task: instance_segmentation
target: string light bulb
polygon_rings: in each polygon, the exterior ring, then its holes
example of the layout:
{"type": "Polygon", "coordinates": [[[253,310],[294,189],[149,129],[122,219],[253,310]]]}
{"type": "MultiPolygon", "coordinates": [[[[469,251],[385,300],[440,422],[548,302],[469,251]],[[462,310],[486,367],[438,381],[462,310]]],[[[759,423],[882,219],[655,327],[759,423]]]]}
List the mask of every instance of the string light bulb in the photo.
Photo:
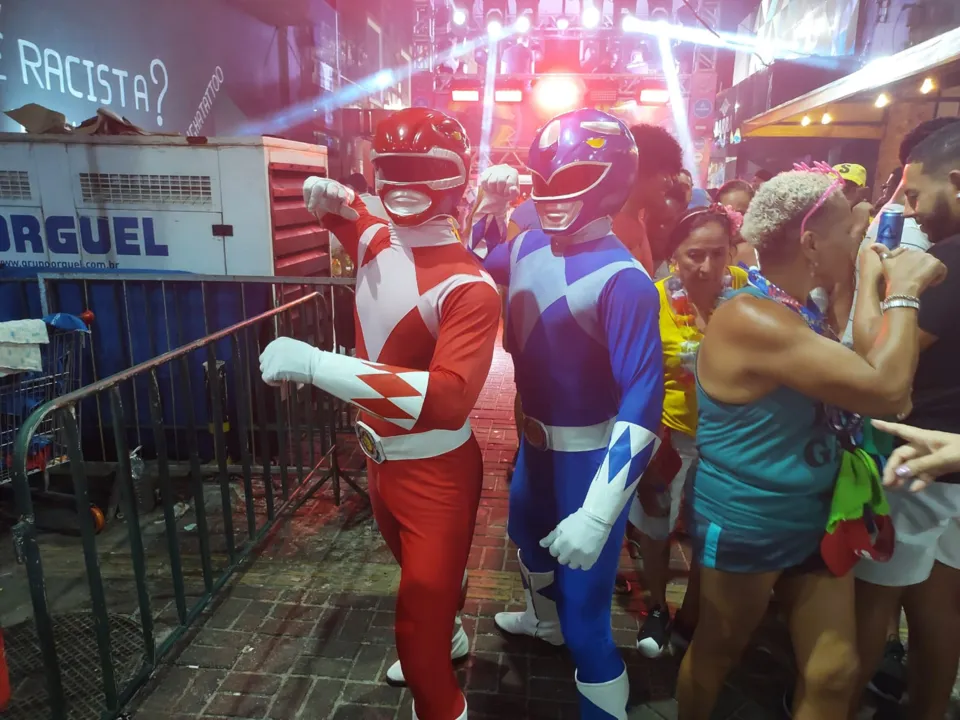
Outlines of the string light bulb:
{"type": "Polygon", "coordinates": [[[933,79],[928,77],[923,80],[919,91],[923,94],[928,94],[935,89],[935,83],[933,79]]]}
{"type": "Polygon", "coordinates": [[[827,125],[831,123],[833,119],[831,115],[828,113],[824,113],[821,119],[821,122],[823,125],[827,125]]]}
{"type": "Polygon", "coordinates": [[[877,98],[875,102],[875,107],[879,109],[879,108],[883,108],[890,104],[890,96],[886,93],[880,93],[877,98]]]}
{"type": "Polygon", "coordinates": [[[811,119],[808,115],[804,115],[806,116],[803,116],[800,122],[801,126],[806,127],[810,125],[811,123],[811,119]]]}

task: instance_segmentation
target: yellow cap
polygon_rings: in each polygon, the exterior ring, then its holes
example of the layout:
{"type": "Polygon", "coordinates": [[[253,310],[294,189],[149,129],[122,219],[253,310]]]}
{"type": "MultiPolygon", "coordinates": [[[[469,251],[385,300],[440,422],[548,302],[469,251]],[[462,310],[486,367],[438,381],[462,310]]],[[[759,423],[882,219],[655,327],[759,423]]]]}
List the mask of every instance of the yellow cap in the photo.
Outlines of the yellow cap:
{"type": "Polygon", "coordinates": [[[867,179],[867,171],[862,165],[845,163],[834,166],[834,168],[844,179],[852,182],[860,187],[865,187],[867,179]]]}

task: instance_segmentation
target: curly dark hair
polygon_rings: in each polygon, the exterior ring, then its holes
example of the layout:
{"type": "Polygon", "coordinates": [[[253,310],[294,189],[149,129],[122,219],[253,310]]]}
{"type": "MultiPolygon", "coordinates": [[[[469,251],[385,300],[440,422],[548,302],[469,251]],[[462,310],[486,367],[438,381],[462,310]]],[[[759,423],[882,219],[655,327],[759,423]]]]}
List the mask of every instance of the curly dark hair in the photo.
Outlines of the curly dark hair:
{"type": "Polygon", "coordinates": [[[726,208],[718,203],[714,203],[709,206],[696,208],[685,213],[679,220],[670,233],[666,247],[667,257],[671,257],[683,241],[695,230],[711,223],[717,223],[723,228],[731,245],[737,232],[726,208]]]}
{"type": "Polygon", "coordinates": [[[638,124],[630,127],[630,131],[637,145],[639,157],[639,168],[641,176],[664,174],[673,176],[679,174],[683,167],[683,154],[680,144],[666,129],[660,126],[647,124],[638,124]]]}

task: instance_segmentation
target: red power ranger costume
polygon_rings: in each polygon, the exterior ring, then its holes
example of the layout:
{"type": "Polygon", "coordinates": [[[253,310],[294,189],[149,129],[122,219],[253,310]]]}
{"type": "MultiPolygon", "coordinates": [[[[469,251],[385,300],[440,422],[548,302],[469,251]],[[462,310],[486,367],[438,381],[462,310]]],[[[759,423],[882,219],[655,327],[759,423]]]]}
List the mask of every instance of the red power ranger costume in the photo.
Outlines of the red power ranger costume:
{"type": "Polygon", "coordinates": [[[356,304],[357,358],[326,352],[285,337],[270,343],[260,358],[264,381],[273,384],[283,381],[308,382],[362,409],[357,432],[368,461],[370,494],[378,526],[401,568],[395,631],[400,663],[387,673],[392,680],[407,680],[414,698],[414,718],[421,720],[461,720],[467,717],[466,703],[457,683],[450,658],[465,655],[469,645],[457,617],[482,484],[482,456],[467,420],[489,371],[500,315],[500,301],[495,285],[462,244],[451,217],[468,181],[469,145],[462,125],[437,111],[416,108],[399,111],[379,124],[373,146],[377,190],[392,223],[371,216],[352,190],[328,179],[310,177],[303,188],[307,206],[336,236],[357,266],[356,304]]]}

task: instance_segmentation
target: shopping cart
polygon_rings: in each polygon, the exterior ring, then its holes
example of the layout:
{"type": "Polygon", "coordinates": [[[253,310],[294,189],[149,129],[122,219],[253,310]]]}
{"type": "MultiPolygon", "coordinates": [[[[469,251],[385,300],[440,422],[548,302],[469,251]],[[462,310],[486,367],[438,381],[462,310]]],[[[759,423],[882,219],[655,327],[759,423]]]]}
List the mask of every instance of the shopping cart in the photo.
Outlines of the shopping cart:
{"type": "MultiPolygon", "coordinates": [[[[44,318],[48,325],[49,343],[42,347],[42,369],[37,372],[23,372],[0,379],[0,487],[13,481],[15,441],[20,427],[36,408],[53,399],[79,388],[81,375],[81,351],[89,331],[92,314],[85,313],[80,318],[60,314],[44,318]]],[[[28,475],[42,472],[68,461],[66,439],[56,413],[51,413],[40,423],[30,443],[26,466],[28,475]]]]}

